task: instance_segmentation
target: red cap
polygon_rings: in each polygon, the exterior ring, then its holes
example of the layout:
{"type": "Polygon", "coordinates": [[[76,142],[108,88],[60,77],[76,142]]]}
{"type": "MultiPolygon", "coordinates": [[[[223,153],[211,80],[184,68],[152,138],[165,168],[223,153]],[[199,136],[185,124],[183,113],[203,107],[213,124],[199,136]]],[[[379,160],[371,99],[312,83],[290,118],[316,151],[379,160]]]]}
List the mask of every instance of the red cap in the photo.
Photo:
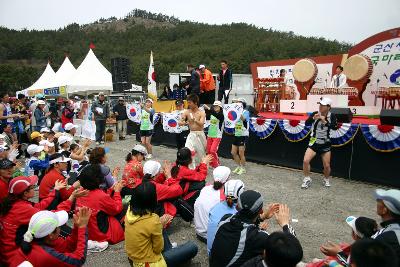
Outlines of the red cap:
{"type": "Polygon", "coordinates": [[[36,176],[28,176],[30,177],[24,176],[19,176],[12,179],[9,184],[9,193],[16,194],[18,195],[19,194],[23,193],[29,186],[37,184],[38,180],[38,177],[36,176]]]}

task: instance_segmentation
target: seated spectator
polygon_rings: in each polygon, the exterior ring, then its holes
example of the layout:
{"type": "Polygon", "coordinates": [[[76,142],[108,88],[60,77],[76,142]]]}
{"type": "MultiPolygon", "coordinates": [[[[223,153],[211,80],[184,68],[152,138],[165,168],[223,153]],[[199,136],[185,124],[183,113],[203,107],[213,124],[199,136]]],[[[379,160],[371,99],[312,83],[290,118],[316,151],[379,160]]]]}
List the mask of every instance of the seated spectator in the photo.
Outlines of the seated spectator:
{"type": "Polygon", "coordinates": [[[26,160],[25,173],[26,176],[38,175],[39,177],[43,177],[44,173],[44,172],[49,166],[49,158],[47,154],[45,154],[45,156],[43,160],[39,159],[40,156],[42,151],[44,151],[45,147],[43,146],[39,146],[35,144],[33,144],[28,146],[27,151],[27,152],[30,156],[30,158],[26,160]]]}
{"type": "Polygon", "coordinates": [[[7,264],[10,264],[9,260],[16,252],[17,247],[22,240],[22,236],[33,214],[46,209],[51,210],[55,209],[60,210],[70,211],[73,201],[87,192],[83,191],[76,191],[65,201],[58,205],[59,190],[65,188],[65,182],[57,181],[53,190],[50,194],[48,198],[44,199],[38,203],[34,203],[30,201],[35,195],[34,188],[38,180],[37,176],[26,177],[22,176],[14,178],[10,181],[8,195],[2,202],[0,206],[0,225],[3,225],[0,229],[0,247],[2,248],[0,251],[0,261],[5,260],[7,264]]]}
{"type": "Polygon", "coordinates": [[[124,211],[120,194],[120,191],[122,187],[122,182],[116,182],[112,190],[107,193],[100,189],[100,185],[103,181],[101,167],[97,164],[91,164],[84,168],[78,177],[81,186],[89,191],[88,195],[78,199],[76,202],[76,210],[80,207],[89,207],[92,211],[91,217],[88,224],[88,230],[89,240],[88,248],[90,251],[97,252],[105,250],[108,246],[108,243],[115,244],[124,240],[123,219],[126,211],[124,211]]]}
{"type": "Polygon", "coordinates": [[[351,257],[350,266],[353,267],[395,267],[399,266],[399,260],[395,252],[391,246],[379,240],[369,239],[360,239],[353,244],[351,252],[351,257]]]}
{"type": "Polygon", "coordinates": [[[209,215],[209,220],[207,228],[207,251],[209,255],[211,250],[211,249],[219,223],[222,217],[227,214],[232,214],[232,215],[237,213],[237,201],[239,197],[244,190],[244,183],[240,180],[229,180],[224,184],[224,189],[225,201],[221,202],[217,204],[210,210],[209,215]]]}
{"type": "Polygon", "coordinates": [[[288,233],[274,232],[267,238],[264,247],[264,252],[263,256],[259,256],[252,259],[243,264],[242,267],[262,267],[266,266],[271,267],[296,267],[301,260],[303,256],[303,251],[302,247],[300,243],[296,237],[288,233]]]}
{"type": "Polygon", "coordinates": [[[42,134],[39,133],[41,132],[35,131],[33,132],[32,132],[30,136],[31,138],[31,144],[34,144],[39,145],[39,143],[42,139],[42,134]]]}
{"type": "MultiPolygon", "coordinates": [[[[312,263],[304,264],[301,266],[312,267],[325,267],[328,261],[331,265],[335,264],[339,266],[342,265],[347,266],[350,258],[349,258],[351,247],[351,245],[344,243],[339,245],[332,242],[328,242],[327,244],[322,245],[320,249],[322,253],[328,256],[324,259],[314,259],[312,263]]],[[[375,220],[369,218],[363,217],[358,217],[350,216],[346,218],[346,223],[351,227],[352,231],[352,239],[355,241],[359,240],[363,238],[370,238],[378,231],[378,226],[375,220]]]]}
{"type": "Polygon", "coordinates": [[[159,98],[161,100],[165,100],[172,99],[172,92],[170,88],[168,88],[170,87],[166,85],[164,88],[162,93],[159,98]]]}
{"type": "MultiPolygon", "coordinates": [[[[124,168],[122,176],[122,180],[124,181],[124,189],[125,187],[129,188],[132,188],[140,184],[143,176],[143,167],[142,163],[145,158],[146,154],[147,156],[147,151],[145,147],[141,145],[137,144],[133,148],[131,152],[126,156],[126,164],[124,168]]],[[[124,191],[123,189],[122,192],[124,191]]]]}
{"type": "Polygon", "coordinates": [[[210,266],[240,266],[252,258],[262,255],[269,235],[266,231],[268,224],[265,220],[270,218],[275,215],[277,221],[285,233],[295,234],[293,229],[289,224],[290,215],[288,207],[285,205],[274,204],[269,206],[268,210],[263,213],[263,199],[260,193],[252,190],[247,190],[240,195],[238,202],[238,213],[234,215],[227,215],[223,216],[220,223],[211,249],[210,260],[210,266]]]}
{"type": "Polygon", "coordinates": [[[44,129],[43,127],[40,131],[41,136],[42,134],[41,138],[42,136],[42,140],[47,140],[51,131],[49,128],[45,127],[44,129]]]}
{"type": "Polygon", "coordinates": [[[189,203],[193,207],[196,200],[199,195],[201,190],[205,185],[205,181],[207,176],[208,170],[208,165],[212,158],[210,155],[205,156],[200,164],[193,170],[188,167],[192,162],[192,155],[190,149],[185,147],[177,151],[177,158],[175,166],[172,168],[171,173],[172,177],[177,180],[180,184],[183,190],[183,199],[189,203]]]}
{"type": "Polygon", "coordinates": [[[217,204],[225,200],[224,190],[224,186],[225,182],[229,179],[231,171],[228,167],[224,166],[218,166],[213,172],[214,184],[205,186],[201,191],[199,196],[196,200],[194,206],[194,222],[195,226],[196,234],[199,240],[207,244],[207,230],[209,218],[209,213],[212,208],[217,204]]]}
{"type": "Polygon", "coordinates": [[[134,189],[125,221],[125,249],[128,255],[129,260],[132,266],[146,266],[150,267],[173,266],[178,266],[183,263],[188,261],[196,255],[198,250],[196,245],[190,241],[183,245],[173,248],[169,241],[168,236],[162,229],[173,219],[171,215],[165,215],[160,218],[155,212],[157,205],[157,193],[155,184],[147,181],[144,181],[134,189]]]}
{"type": "Polygon", "coordinates": [[[177,85],[179,84],[174,84],[173,89],[172,96],[173,94],[173,99],[178,100],[182,100],[186,99],[186,95],[187,95],[186,91],[183,87],[183,85],[179,86],[177,85]]]}
{"type": "Polygon", "coordinates": [[[9,183],[12,178],[14,167],[16,164],[11,161],[7,159],[0,159],[0,202],[2,202],[4,198],[6,198],[8,194],[9,183]]]}
{"type": "Polygon", "coordinates": [[[104,178],[100,185],[101,189],[106,189],[111,188],[114,184],[116,180],[114,177],[117,177],[118,174],[120,169],[118,166],[114,169],[112,173],[111,174],[111,169],[107,166],[105,165],[107,162],[106,150],[102,147],[95,147],[91,152],[89,156],[89,163],[92,165],[96,165],[96,164],[100,165],[102,176],[104,178]]]}
{"type": "Polygon", "coordinates": [[[82,208],[75,213],[73,221],[74,226],[72,233],[68,238],[64,238],[59,235],[60,231],[60,227],[66,224],[68,220],[68,213],[64,211],[53,212],[49,211],[40,211],[33,215],[30,220],[28,229],[24,235],[24,239],[16,255],[12,260],[11,266],[16,266],[25,261],[29,261],[34,266],[50,267],[55,266],[63,266],[67,267],[74,266],[83,266],[86,260],[87,252],[87,225],[91,214],[91,210],[87,208],[82,208]]]}
{"type": "Polygon", "coordinates": [[[394,250],[396,254],[398,259],[400,259],[400,241],[398,237],[400,236],[400,190],[394,189],[386,190],[380,189],[376,189],[375,195],[377,202],[377,214],[381,217],[382,221],[381,225],[382,229],[377,232],[372,238],[382,241],[388,245],[394,250]]]}
{"type": "MultiPolygon", "coordinates": [[[[48,197],[50,193],[54,188],[56,181],[60,181],[67,182],[66,178],[63,174],[67,169],[68,163],[71,159],[64,157],[61,153],[57,153],[50,156],[49,160],[50,166],[47,170],[46,173],[40,183],[39,190],[39,199],[43,199],[48,197]]],[[[72,186],[67,189],[67,188],[60,189],[60,197],[62,201],[68,199],[72,192],[80,186],[79,182],[77,182],[72,186]]]]}
{"type": "Polygon", "coordinates": [[[171,179],[171,168],[169,164],[165,164],[164,169],[165,182],[160,183],[156,180],[161,173],[162,169],[160,163],[152,160],[147,160],[143,167],[144,178],[143,176],[142,182],[149,181],[156,186],[157,198],[158,203],[157,214],[160,216],[167,214],[172,215],[170,216],[175,217],[177,212],[176,208],[172,203],[177,197],[181,196],[183,192],[181,187],[177,181],[171,179]]]}
{"type": "Polygon", "coordinates": [[[72,138],[74,138],[75,135],[77,131],[77,129],[79,126],[74,124],[70,122],[69,122],[65,124],[64,129],[66,134],[72,138]]]}

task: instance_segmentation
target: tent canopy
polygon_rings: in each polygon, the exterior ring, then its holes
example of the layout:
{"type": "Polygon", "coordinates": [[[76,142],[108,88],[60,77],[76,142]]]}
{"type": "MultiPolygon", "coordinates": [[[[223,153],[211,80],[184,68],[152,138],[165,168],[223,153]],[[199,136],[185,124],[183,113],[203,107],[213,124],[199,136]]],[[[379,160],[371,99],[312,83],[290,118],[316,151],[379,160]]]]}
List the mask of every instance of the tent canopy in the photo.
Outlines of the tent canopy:
{"type": "Polygon", "coordinates": [[[75,67],[72,64],[67,56],[66,56],[64,61],[63,63],[55,74],[55,76],[52,82],[50,87],[53,87],[66,86],[71,78],[75,75],[76,71],[75,67]]]}
{"type": "Polygon", "coordinates": [[[102,91],[112,92],[112,78],[111,74],[102,64],[97,58],[91,48],[87,55],[72,77],[67,84],[67,92],[70,94],[90,94],[102,91]]]}
{"type": "Polygon", "coordinates": [[[55,77],[55,73],[49,63],[48,63],[45,69],[45,70],[39,78],[33,85],[26,89],[29,91],[46,88],[50,88],[52,86],[50,86],[55,77]]]}

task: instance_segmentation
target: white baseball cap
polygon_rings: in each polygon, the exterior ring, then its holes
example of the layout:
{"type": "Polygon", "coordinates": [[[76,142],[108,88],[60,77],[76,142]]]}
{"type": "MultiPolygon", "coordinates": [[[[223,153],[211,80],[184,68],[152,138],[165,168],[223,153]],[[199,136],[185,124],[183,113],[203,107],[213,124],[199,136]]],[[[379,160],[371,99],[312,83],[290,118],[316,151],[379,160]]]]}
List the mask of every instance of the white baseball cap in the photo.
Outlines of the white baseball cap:
{"type": "Polygon", "coordinates": [[[66,125],[65,123],[64,129],[68,131],[69,131],[74,128],[75,128],[75,129],[79,127],[79,126],[72,123],[67,123],[66,125]]]}
{"type": "Polygon", "coordinates": [[[31,217],[27,231],[24,235],[24,241],[31,242],[35,238],[42,238],[54,232],[55,229],[65,224],[68,220],[68,213],[65,211],[59,211],[55,212],[44,210],[36,213],[31,217]]]}
{"type": "Polygon", "coordinates": [[[152,103],[153,105],[153,100],[150,98],[148,98],[144,101],[147,102],[148,101],[152,103]]]}
{"type": "Polygon", "coordinates": [[[224,183],[229,179],[231,172],[230,168],[225,166],[217,166],[213,171],[213,175],[214,181],[224,183]]]}
{"type": "Polygon", "coordinates": [[[40,131],[40,133],[50,133],[50,129],[46,127],[44,129],[43,127],[40,131]]]}
{"type": "Polygon", "coordinates": [[[202,69],[206,67],[204,66],[206,65],[202,64],[200,66],[199,64],[199,69],[202,69]]]}
{"type": "Polygon", "coordinates": [[[240,180],[229,180],[225,183],[224,188],[224,193],[227,198],[238,199],[240,195],[244,190],[244,183],[240,180]]]}
{"type": "Polygon", "coordinates": [[[218,106],[222,108],[223,106],[221,101],[214,101],[213,106],[218,106]]]}
{"type": "Polygon", "coordinates": [[[45,101],[41,100],[38,100],[37,103],[37,105],[45,105],[46,104],[45,101]]]}
{"type": "Polygon", "coordinates": [[[134,150],[140,153],[141,153],[146,156],[147,154],[147,149],[143,146],[139,144],[138,144],[134,146],[132,150],[134,150]]]}
{"type": "Polygon", "coordinates": [[[387,190],[381,189],[376,189],[375,194],[375,198],[378,200],[382,200],[385,206],[392,212],[398,215],[400,215],[400,190],[396,189],[391,189],[387,190]]]}
{"type": "Polygon", "coordinates": [[[49,164],[62,163],[68,162],[72,160],[71,159],[63,156],[62,154],[58,154],[60,155],[56,158],[52,159],[49,163],[49,164]]]}
{"type": "Polygon", "coordinates": [[[58,144],[61,145],[65,143],[66,142],[70,142],[74,139],[66,135],[63,135],[59,137],[58,140],[58,144]]]}
{"type": "Polygon", "coordinates": [[[50,147],[54,147],[54,143],[51,142],[47,140],[41,140],[39,143],[40,146],[46,146],[46,145],[50,147]]]}
{"type": "Polygon", "coordinates": [[[145,163],[143,166],[143,173],[145,174],[149,174],[153,177],[157,175],[160,172],[161,168],[161,164],[159,162],[152,160],[150,160],[146,162],[145,163]]]}
{"type": "Polygon", "coordinates": [[[28,146],[27,151],[29,155],[34,155],[32,154],[38,153],[42,151],[43,151],[44,147],[45,146],[40,146],[33,144],[32,144],[28,146]]]}
{"type": "Polygon", "coordinates": [[[331,106],[332,104],[332,100],[330,98],[326,97],[321,97],[320,101],[317,103],[324,106],[328,105],[331,106]]]}
{"type": "Polygon", "coordinates": [[[243,98],[238,98],[237,101],[242,103],[246,103],[246,100],[243,98]]]}

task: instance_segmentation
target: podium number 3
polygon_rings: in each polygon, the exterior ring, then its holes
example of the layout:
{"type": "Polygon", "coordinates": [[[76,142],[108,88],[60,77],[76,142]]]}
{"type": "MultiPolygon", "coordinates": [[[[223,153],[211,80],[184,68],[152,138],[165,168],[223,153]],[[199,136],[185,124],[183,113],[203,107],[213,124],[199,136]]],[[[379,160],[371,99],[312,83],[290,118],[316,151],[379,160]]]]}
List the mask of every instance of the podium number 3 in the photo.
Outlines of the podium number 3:
{"type": "Polygon", "coordinates": [[[292,100],[291,105],[291,109],[294,109],[294,104],[295,104],[292,100]]]}

